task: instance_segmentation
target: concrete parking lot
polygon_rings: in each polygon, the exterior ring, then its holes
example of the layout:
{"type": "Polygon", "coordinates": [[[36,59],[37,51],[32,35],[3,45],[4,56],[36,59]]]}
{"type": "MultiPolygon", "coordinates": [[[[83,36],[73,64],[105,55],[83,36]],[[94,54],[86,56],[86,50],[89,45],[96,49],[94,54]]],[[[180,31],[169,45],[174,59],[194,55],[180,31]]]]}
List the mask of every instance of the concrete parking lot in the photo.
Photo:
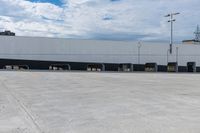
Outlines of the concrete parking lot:
{"type": "Polygon", "coordinates": [[[99,73],[77,72],[36,72],[4,71],[0,71],[0,133],[200,133],[200,74],[191,74],[147,73],[99,73]]]}

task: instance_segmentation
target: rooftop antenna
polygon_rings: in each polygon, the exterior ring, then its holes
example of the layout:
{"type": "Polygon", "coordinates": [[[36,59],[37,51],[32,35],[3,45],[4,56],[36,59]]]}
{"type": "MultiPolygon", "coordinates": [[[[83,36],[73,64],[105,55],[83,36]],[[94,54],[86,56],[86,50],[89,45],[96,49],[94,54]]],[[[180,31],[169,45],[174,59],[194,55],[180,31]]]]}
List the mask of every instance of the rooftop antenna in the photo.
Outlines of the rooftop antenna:
{"type": "Polygon", "coordinates": [[[198,24],[197,27],[197,28],[195,32],[194,31],[195,37],[195,41],[196,41],[200,42],[200,29],[198,24]]]}

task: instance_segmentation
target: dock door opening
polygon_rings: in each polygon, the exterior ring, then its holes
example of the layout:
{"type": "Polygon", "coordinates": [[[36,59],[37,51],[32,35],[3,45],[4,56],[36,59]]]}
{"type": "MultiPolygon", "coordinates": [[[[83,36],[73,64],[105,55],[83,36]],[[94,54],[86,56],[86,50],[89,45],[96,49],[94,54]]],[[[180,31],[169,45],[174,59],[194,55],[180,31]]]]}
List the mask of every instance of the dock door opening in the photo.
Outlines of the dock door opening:
{"type": "Polygon", "coordinates": [[[148,72],[157,72],[158,70],[158,68],[157,63],[146,63],[145,66],[145,71],[148,72]]]}
{"type": "Polygon", "coordinates": [[[170,72],[178,72],[178,63],[176,62],[169,62],[167,66],[167,71],[170,72]]]}
{"type": "Polygon", "coordinates": [[[87,67],[87,71],[105,71],[105,65],[103,64],[88,64],[87,67]]]}
{"type": "Polygon", "coordinates": [[[29,66],[27,65],[7,65],[3,67],[3,69],[10,70],[28,70],[29,68],[29,66]]]}
{"type": "Polygon", "coordinates": [[[133,64],[127,64],[129,63],[125,64],[119,64],[118,69],[118,71],[125,72],[129,72],[133,71],[133,64]]]}
{"type": "Polygon", "coordinates": [[[53,64],[49,66],[49,70],[71,70],[71,66],[68,64],[53,64]]]}
{"type": "Polygon", "coordinates": [[[190,72],[196,72],[196,62],[188,62],[187,65],[187,71],[190,72]]]}

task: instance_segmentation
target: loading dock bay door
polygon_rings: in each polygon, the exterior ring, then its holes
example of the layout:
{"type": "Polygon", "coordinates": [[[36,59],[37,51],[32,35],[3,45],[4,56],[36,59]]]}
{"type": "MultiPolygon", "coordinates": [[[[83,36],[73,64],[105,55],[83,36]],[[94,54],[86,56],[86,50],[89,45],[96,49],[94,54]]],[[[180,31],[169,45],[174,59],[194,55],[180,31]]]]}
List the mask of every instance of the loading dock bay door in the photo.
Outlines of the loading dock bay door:
{"type": "Polygon", "coordinates": [[[178,72],[178,63],[176,62],[169,62],[167,66],[167,71],[170,72],[178,72]]]}
{"type": "Polygon", "coordinates": [[[145,66],[145,71],[148,72],[157,72],[158,69],[157,64],[158,63],[146,63],[145,66]]]}
{"type": "Polygon", "coordinates": [[[133,71],[133,64],[119,64],[118,69],[118,71],[126,72],[130,72],[133,71]]]}
{"type": "Polygon", "coordinates": [[[87,67],[87,71],[105,71],[105,65],[103,64],[88,64],[87,67]]]}
{"type": "Polygon", "coordinates": [[[53,64],[49,66],[49,69],[52,70],[71,70],[71,66],[68,64],[53,64]]]}
{"type": "Polygon", "coordinates": [[[4,69],[11,70],[28,70],[29,68],[29,66],[27,65],[7,65],[3,67],[4,69]]]}
{"type": "Polygon", "coordinates": [[[196,72],[196,62],[188,62],[187,65],[187,71],[190,72],[196,72]]]}

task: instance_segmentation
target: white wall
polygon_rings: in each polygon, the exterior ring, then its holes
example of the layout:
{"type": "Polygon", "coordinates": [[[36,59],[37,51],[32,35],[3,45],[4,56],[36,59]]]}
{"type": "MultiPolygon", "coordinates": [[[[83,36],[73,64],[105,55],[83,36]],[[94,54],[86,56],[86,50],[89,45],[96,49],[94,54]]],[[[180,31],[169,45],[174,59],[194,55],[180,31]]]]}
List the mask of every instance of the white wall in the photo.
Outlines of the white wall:
{"type": "MultiPolygon", "coordinates": [[[[0,59],[20,59],[33,60],[56,61],[62,61],[85,62],[93,62],[116,63],[138,63],[138,42],[114,41],[89,40],[81,40],[59,39],[53,38],[31,37],[27,37],[5,36],[0,36],[0,59]]],[[[167,51],[169,47],[167,43],[166,44],[162,43],[155,43],[141,42],[140,55],[140,63],[152,62],[156,62],[160,65],[167,65],[167,51]]],[[[178,59],[179,65],[186,65],[187,62],[194,61],[200,66],[200,45],[176,44],[178,45],[174,45],[173,54],[168,56],[170,62],[176,62],[176,47],[178,47],[178,59]]]]}

